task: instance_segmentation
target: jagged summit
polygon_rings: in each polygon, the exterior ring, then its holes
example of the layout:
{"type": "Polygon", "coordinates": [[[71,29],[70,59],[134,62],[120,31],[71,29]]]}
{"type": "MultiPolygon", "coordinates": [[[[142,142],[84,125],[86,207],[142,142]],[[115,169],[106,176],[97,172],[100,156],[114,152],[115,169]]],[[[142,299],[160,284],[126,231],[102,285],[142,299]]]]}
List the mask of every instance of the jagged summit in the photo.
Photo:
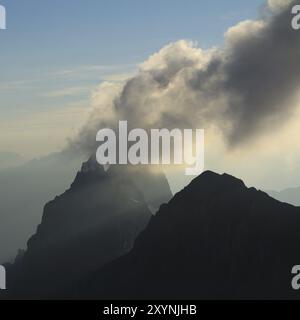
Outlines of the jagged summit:
{"type": "Polygon", "coordinates": [[[222,189],[227,187],[231,189],[234,188],[244,188],[246,187],[243,181],[231,175],[225,173],[223,174],[219,174],[209,170],[204,172],[193,180],[189,186],[191,188],[204,186],[206,188],[217,188],[222,189]]]}
{"type": "Polygon", "coordinates": [[[97,163],[95,157],[93,156],[94,157],[90,157],[87,161],[82,164],[81,169],[77,174],[74,181],[71,185],[71,188],[82,187],[93,182],[96,182],[106,177],[107,175],[103,167],[97,163]]]}
{"type": "Polygon", "coordinates": [[[160,206],[160,201],[167,202],[171,197],[169,186],[166,179],[161,172],[155,176],[141,168],[137,168],[133,171],[128,167],[110,168],[106,170],[91,157],[88,161],[83,164],[70,188],[64,193],[45,205],[42,220],[35,234],[29,239],[26,252],[13,265],[8,268],[8,282],[10,290],[8,293],[15,297],[27,297],[42,298],[63,296],[66,289],[75,286],[80,279],[95,271],[104,264],[126,253],[132,248],[135,238],[146,226],[152,215],[149,206],[160,206]],[[161,191],[158,199],[157,194],[158,186],[161,191]]]}

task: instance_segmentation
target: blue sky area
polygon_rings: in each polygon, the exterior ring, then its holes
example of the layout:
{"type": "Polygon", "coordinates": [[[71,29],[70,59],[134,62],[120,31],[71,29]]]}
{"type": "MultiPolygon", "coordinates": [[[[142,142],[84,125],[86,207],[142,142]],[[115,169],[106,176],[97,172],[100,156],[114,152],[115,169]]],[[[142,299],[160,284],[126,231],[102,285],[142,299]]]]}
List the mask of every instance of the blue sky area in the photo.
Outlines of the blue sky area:
{"type": "MultiPolygon", "coordinates": [[[[202,48],[221,45],[224,32],[231,26],[242,20],[255,18],[258,14],[264,0],[217,0],[153,0],[149,1],[141,0],[23,0],[0,0],[0,4],[5,6],[7,13],[7,31],[0,30],[0,121],[15,121],[24,117],[51,110],[61,110],[71,105],[88,103],[91,88],[108,79],[118,79],[134,70],[139,63],[168,43],[181,39],[196,40],[202,48]]],[[[4,148],[0,140],[0,150],[4,148]]]]}

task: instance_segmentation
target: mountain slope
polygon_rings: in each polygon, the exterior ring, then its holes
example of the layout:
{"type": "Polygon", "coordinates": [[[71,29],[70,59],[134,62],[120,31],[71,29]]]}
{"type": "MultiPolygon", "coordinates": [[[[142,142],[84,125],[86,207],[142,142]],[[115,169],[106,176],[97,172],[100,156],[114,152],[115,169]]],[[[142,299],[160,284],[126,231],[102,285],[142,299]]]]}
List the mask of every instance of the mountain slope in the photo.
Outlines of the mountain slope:
{"type": "Polygon", "coordinates": [[[298,298],[297,293],[291,289],[291,268],[300,262],[300,209],[274,200],[265,193],[252,188],[247,188],[242,181],[228,175],[220,175],[210,172],[205,172],[179,193],[166,205],[162,205],[156,216],[152,217],[148,226],[137,239],[133,250],[128,254],[105,266],[83,283],[79,295],[83,297],[129,299],[133,298],[170,299],[183,299],[254,298],[258,299],[271,298],[298,298]]]}
{"type": "MultiPolygon", "coordinates": [[[[83,164],[69,190],[45,205],[43,219],[36,232],[28,242],[28,247],[23,257],[19,257],[15,263],[8,267],[8,293],[9,297],[32,298],[51,298],[65,297],[64,293],[66,289],[72,287],[81,278],[93,272],[106,263],[124,254],[130,250],[137,235],[144,229],[152,215],[145,199],[151,199],[151,205],[158,205],[156,196],[151,193],[152,188],[156,192],[157,188],[161,186],[162,194],[168,195],[166,202],[172,196],[168,194],[169,187],[163,174],[156,174],[154,179],[151,173],[142,168],[137,167],[133,170],[130,166],[111,167],[107,172],[92,158],[83,164]],[[139,188],[139,184],[142,180],[149,187],[146,193],[139,188]],[[167,187],[164,191],[162,186],[167,187]]],[[[160,197],[160,201],[164,200],[160,197]]]]}

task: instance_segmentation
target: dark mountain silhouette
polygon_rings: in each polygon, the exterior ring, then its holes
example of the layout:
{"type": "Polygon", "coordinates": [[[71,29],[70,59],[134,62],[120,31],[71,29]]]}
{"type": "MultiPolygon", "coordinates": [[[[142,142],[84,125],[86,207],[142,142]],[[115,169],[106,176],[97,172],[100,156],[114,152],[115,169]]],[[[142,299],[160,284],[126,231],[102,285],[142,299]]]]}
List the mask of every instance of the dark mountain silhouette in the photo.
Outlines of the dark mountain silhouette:
{"type": "Polygon", "coordinates": [[[94,272],[104,264],[126,253],[132,248],[135,238],[146,226],[152,214],[148,206],[158,207],[161,200],[166,202],[172,197],[168,183],[164,175],[160,173],[153,174],[150,170],[143,167],[119,166],[113,166],[106,171],[92,158],[83,164],[69,190],[45,205],[42,221],[35,234],[30,238],[26,252],[21,251],[13,265],[7,265],[8,283],[7,297],[16,298],[52,298],[65,297],[65,290],[72,287],[83,277],[94,272]],[[145,185],[144,191],[140,186],[145,185]],[[161,192],[157,192],[158,188],[161,192]]]}
{"type": "MultiPolygon", "coordinates": [[[[14,265],[8,268],[8,298],[86,298],[109,299],[277,299],[298,298],[299,294],[291,288],[292,267],[300,263],[300,208],[275,200],[262,191],[246,187],[242,181],[226,174],[222,175],[207,171],[195,179],[184,189],[173,197],[167,204],[163,204],[155,216],[151,215],[142,192],[134,181],[138,169],[127,168],[115,166],[106,172],[89,160],[78,174],[71,188],[63,195],[46,205],[43,220],[36,234],[28,243],[28,251],[20,253],[14,265]],[[136,235],[142,230],[151,216],[150,222],[137,238],[133,247],[129,252],[136,235]]],[[[157,179],[158,184],[164,185],[164,178],[157,179]]],[[[141,176],[148,176],[143,166],[141,176]]]]}
{"type": "Polygon", "coordinates": [[[247,188],[242,181],[226,174],[220,175],[210,172],[205,172],[179,193],[167,205],[162,205],[158,213],[152,217],[148,226],[137,239],[131,252],[100,269],[87,280],[82,282],[79,297],[109,299],[216,299],[223,298],[232,299],[299,298],[300,294],[292,290],[291,284],[292,276],[291,271],[293,266],[300,263],[300,209],[273,199],[265,193],[252,188],[247,188]]]}

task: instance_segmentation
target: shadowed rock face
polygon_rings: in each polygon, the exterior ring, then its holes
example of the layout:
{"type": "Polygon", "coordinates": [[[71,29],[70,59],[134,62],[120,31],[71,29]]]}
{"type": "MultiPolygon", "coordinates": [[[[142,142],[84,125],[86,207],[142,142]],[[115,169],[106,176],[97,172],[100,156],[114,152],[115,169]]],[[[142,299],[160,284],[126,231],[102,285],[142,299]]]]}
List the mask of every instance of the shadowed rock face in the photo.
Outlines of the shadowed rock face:
{"type": "Polygon", "coordinates": [[[65,297],[66,288],[73,288],[80,279],[95,271],[104,264],[126,253],[132,248],[135,238],[146,226],[152,214],[147,205],[159,206],[159,201],[168,201],[171,197],[169,186],[165,177],[161,173],[154,176],[143,168],[136,167],[133,171],[129,166],[111,167],[107,172],[92,158],[87,162],[83,164],[69,190],[52,201],[46,204],[41,224],[39,225],[35,234],[29,240],[26,252],[19,256],[15,263],[8,267],[8,289],[7,293],[9,297],[42,298],[54,298],[65,297]],[[140,188],[142,182],[149,187],[146,192],[140,188]],[[158,186],[163,191],[159,198],[156,194],[158,186]],[[150,190],[154,190],[153,195],[150,190]],[[164,199],[163,194],[167,195],[164,199]]]}
{"type": "Polygon", "coordinates": [[[168,181],[158,166],[141,165],[135,166],[126,165],[126,170],[124,170],[124,166],[120,165],[114,165],[108,170],[109,174],[114,175],[121,175],[125,179],[133,179],[135,185],[141,192],[150,211],[154,214],[158,211],[161,204],[166,203],[173,197],[168,181]]]}
{"type": "Polygon", "coordinates": [[[299,294],[291,289],[291,271],[293,266],[300,263],[300,209],[274,200],[266,194],[253,188],[247,188],[242,181],[228,175],[220,175],[210,172],[206,172],[194,180],[190,185],[180,192],[166,205],[162,205],[156,216],[152,217],[148,226],[137,239],[131,252],[104,267],[84,282],[78,295],[87,297],[127,299],[135,298],[168,299],[183,299],[254,298],[258,299],[271,298],[299,298],[299,294]]]}

